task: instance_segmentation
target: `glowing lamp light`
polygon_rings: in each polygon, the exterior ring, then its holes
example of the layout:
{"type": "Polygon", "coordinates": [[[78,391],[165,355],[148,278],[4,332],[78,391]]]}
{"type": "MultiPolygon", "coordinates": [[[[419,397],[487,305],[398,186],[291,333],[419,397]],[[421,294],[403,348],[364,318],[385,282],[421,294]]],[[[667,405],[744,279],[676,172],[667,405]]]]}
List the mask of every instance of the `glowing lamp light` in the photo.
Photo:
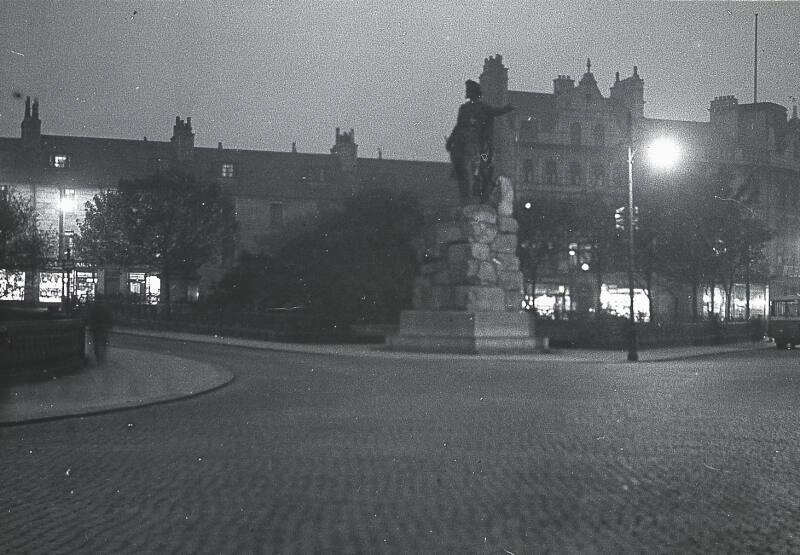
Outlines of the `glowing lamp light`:
{"type": "Polygon", "coordinates": [[[63,212],[74,212],[76,204],[74,198],[65,197],[60,200],[60,210],[63,212]]]}
{"type": "Polygon", "coordinates": [[[648,157],[651,164],[658,168],[668,168],[674,166],[680,157],[681,151],[680,146],[672,140],[665,138],[659,138],[652,142],[648,148],[648,157]]]}
{"type": "Polygon", "coordinates": [[[524,204],[524,208],[527,209],[531,209],[532,205],[531,202],[527,202],[524,204]]]}

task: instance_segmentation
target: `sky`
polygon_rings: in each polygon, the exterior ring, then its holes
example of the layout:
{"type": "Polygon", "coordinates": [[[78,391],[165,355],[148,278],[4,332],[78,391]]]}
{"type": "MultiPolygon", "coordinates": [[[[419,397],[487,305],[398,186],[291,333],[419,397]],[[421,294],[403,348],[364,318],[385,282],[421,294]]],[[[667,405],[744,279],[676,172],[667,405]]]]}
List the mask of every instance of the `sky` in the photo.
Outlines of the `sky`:
{"type": "Polygon", "coordinates": [[[753,102],[753,13],[759,13],[759,100],[779,103],[791,110],[793,96],[800,97],[800,2],[538,1],[478,1],[314,0],[233,2],[171,1],[100,2],[0,0],[0,137],[19,137],[25,95],[39,98],[43,134],[170,140],[175,117],[191,117],[197,145],[215,147],[219,141],[229,148],[289,151],[294,141],[299,152],[327,153],[335,141],[335,128],[354,129],[360,157],[376,157],[380,148],[384,158],[446,161],[444,145],[464,96],[464,80],[479,78],[486,56],[501,54],[508,69],[510,90],[552,92],[552,80],[561,73],[578,79],[586,70],[586,58],[605,97],[617,71],[625,78],[635,65],[645,82],[646,117],[707,121],[709,102],[716,96],[734,94],[741,103],[753,102]]]}

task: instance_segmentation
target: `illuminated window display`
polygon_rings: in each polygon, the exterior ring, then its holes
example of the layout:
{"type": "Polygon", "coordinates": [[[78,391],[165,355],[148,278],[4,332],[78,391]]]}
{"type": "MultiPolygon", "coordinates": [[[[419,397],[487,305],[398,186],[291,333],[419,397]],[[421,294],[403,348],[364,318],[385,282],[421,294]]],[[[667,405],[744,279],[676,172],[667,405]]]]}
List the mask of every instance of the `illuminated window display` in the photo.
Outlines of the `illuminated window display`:
{"type": "Polygon", "coordinates": [[[151,304],[157,304],[160,292],[160,279],[156,276],[146,274],[142,272],[133,272],[128,274],[128,285],[132,300],[136,302],[151,304]]]}
{"type": "Polygon", "coordinates": [[[44,303],[61,303],[62,287],[63,281],[61,272],[41,272],[39,275],[39,302],[44,303]]]}
{"type": "MultiPolygon", "coordinates": [[[[602,308],[609,313],[621,317],[626,317],[629,313],[630,302],[629,289],[610,285],[602,284],[600,299],[602,308]]],[[[649,300],[643,289],[634,288],[634,310],[638,321],[646,322],[650,320],[649,305],[649,300]]]]}
{"type": "Polygon", "coordinates": [[[73,283],[73,289],[72,294],[78,298],[81,303],[83,303],[90,299],[94,298],[95,292],[96,279],[93,272],[77,271],[73,283]]]}
{"type": "Polygon", "coordinates": [[[24,301],[25,272],[11,272],[4,270],[0,270],[0,301],[24,301]]]}

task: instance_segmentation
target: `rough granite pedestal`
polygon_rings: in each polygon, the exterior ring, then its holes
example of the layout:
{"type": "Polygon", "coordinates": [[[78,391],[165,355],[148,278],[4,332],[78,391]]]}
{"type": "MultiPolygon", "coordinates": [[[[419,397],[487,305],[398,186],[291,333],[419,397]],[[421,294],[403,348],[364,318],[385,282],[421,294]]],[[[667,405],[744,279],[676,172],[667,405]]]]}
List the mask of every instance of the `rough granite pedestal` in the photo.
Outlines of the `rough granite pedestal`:
{"type": "Polygon", "coordinates": [[[536,350],[533,318],[521,310],[523,279],[516,253],[518,224],[513,217],[513,195],[504,195],[497,209],[485,204],[466,205],[453,210],[451,220],[436,222],[427,228],[418,245],[419,272],[414,285],[413,310],[402,311],[397,334],[387,336],[386,343],[389,349],[412,351],[482,353],[528,352],[536,350]]]}

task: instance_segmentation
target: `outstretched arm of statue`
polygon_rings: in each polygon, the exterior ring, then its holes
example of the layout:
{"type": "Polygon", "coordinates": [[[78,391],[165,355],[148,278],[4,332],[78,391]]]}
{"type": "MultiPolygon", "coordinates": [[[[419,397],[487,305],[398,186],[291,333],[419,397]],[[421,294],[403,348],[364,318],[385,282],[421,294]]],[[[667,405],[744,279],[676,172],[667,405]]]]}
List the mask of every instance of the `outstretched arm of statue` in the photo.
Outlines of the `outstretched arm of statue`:
{"type": "Polygon", "coordinates": [[[503,115],[512,111],[516,108],[510,104],[506,104],[505,106],[501,107],[491,107],[492,116],[494,117],[503,115]]]}

